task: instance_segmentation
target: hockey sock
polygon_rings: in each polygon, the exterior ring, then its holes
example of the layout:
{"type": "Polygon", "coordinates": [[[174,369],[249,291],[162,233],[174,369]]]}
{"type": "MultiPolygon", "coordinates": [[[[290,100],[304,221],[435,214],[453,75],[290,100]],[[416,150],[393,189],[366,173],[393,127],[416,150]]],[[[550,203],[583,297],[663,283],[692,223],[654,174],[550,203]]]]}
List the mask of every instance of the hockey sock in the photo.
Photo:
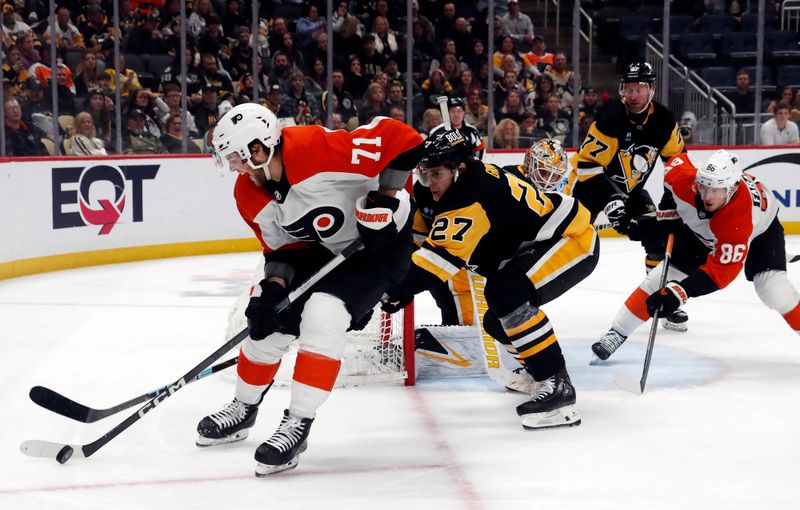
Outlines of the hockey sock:
{"type": "Polygon", "coordinates": [[[303,418],[314,418],[316,410],[321,406],[328,397],[334,385],[341,366],[341,360],[334,359],[318,353],[302,350],[298,352],[294,372],[291,399],[289,410],[290,414],[303,418]]]}
{"type": "Polygon", "coordinates": [[[789,325],[796,333],[800,334],[800,301],[792,310],[782,315],[789,325]]]}
{"type": "Polygon", "coordinates": [[[500,319],[505,331],[518,353],[519,357],[523,359],[526,367],[537,381],[545,380],[558,371],[565,363],[553,329],[546,315],[542,310],[538,310],[526,303],[510,314],[500,319]]]}
{"type": "Polygon", "coordinates": [[[800,333],[800,296],[795,288],[788,278],[785,271],[769,270],[757,274],[753,279],[756,292],[761,300],[770,308],[776,311],[782,315],[784,319],[794,331],[800,333]]]}
{"type": "Polygon", "coordinates": [[[241,348],[237,367],[236,398],[245,403],[250,404],[258,404],[266,388],[273,381],[281,362],[280,360],[273,364],[258,363],[249,359],[241,348]]]}

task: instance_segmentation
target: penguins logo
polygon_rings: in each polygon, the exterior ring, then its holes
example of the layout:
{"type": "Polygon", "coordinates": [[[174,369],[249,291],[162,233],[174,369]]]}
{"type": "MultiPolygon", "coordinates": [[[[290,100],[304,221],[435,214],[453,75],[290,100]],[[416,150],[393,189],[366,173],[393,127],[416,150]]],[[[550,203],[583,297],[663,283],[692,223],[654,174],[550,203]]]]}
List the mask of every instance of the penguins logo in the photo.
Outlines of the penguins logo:
{"type": "Polygon", "coordinates": [[[618,159],[623,175],[621,176],[614,176],[613,180],[619,181],[626,186],[626,189],[629,193],[641,181],[646,177],[647,173],[651,171],[657,160],[659,150],[654,147],[645,145],[637,146],[632,144],[629,148],[620,150],[618,154],[618,159]]]}
{"type": "Polygon", "coordinates": [[[328,206],[313,209],[292,224],[283,226],[284,230],[295,238],[306,241],[310,241],[323,242],[332,237],[341,230],[344,224],[345,217],[344,212],[335,207],[328,206]]]}

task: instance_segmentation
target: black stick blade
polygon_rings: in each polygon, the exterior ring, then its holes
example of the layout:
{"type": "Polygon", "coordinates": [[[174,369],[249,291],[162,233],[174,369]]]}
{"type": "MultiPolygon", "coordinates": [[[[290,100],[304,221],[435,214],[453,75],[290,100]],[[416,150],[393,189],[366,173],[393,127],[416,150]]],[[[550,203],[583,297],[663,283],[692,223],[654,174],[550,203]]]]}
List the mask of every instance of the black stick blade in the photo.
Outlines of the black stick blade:
{"type": "Polygon", "coordinates": [[[31,400],[38,405],[53,412],[77,421],[86,422],[92,422],[91,409],[68,398],[54,391],[42,386],[34,386],[29,393],[31,400]]]}

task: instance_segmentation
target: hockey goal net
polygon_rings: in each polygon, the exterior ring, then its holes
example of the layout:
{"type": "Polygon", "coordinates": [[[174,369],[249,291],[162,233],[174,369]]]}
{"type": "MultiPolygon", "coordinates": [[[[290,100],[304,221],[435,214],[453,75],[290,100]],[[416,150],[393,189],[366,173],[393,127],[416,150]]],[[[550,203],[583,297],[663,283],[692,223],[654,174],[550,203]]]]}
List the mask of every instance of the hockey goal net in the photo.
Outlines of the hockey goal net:
{"type": "MultiPolygon", "coordinates": [[[[340,372],[335,386],[342,387],[403,380],[406,385],[413,385],[415,381],[414,360],[414,331],[413,306],[391,315],[384,313],[377,305],[367,326],[362,331],[349,331],[340,372]]],[[[226,338],[230,338],[246,327],[246,319],[244,313],[249,300],[249,293],[245,292],[238,299],[229,313],[226,338]]],[[[287,384],[291,382],[298,342],[296,340],[289,351],[284,357],[276,378],[276,384],[287,384]]],[[[263,263],[260,263],[253,281],[256,285],[263,277],[263,263]]]]}

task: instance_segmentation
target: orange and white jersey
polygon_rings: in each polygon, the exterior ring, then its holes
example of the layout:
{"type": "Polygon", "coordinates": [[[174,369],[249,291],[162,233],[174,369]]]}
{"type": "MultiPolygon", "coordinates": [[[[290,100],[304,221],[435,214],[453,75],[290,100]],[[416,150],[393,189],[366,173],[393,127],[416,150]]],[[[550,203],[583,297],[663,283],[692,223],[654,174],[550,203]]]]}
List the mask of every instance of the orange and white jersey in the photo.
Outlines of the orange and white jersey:
{"type": "Polygon", "coordinates": [[[751,241],[766,230],[775,218],[778,211],[778,206],[765,186],[753,176],[745,173],[736,191],[728,203],[713,213],[704,210],[703,204],[695,190],[695,177],[697,170],[683,154],[670,159],[665,167],[664,186],[672,193],[679,215],[683,221],[711,251],[701,268],[721,290],[734,280],[741,270],[748,253],[751,241]]]}
{"type": "MultiPolygon", "coordinates": [[[[283,174],[280,182],[268,181],[266,189],[258,186],[246,175],[240,175],[235,183],[234,194],[237,206],[243,218],[251,227],[262,244],[265,253],[281,249],[302,247],[306,243],[321,243],[336,254],[359,236],[355,216],[355,202],[367,193],[379,189],[379,175],[396,156],[419,145],[423,141],[418,133],[406,124],[384,117],[376,117],[372,122],[351,132],[342,130],[332,131],[320,126],[304,126],[284,128],[281,133],[282,139],[281,151],[283,174]]],[[[408,203],[408,193],[400,190],[397,197],[408,203]]]]}

